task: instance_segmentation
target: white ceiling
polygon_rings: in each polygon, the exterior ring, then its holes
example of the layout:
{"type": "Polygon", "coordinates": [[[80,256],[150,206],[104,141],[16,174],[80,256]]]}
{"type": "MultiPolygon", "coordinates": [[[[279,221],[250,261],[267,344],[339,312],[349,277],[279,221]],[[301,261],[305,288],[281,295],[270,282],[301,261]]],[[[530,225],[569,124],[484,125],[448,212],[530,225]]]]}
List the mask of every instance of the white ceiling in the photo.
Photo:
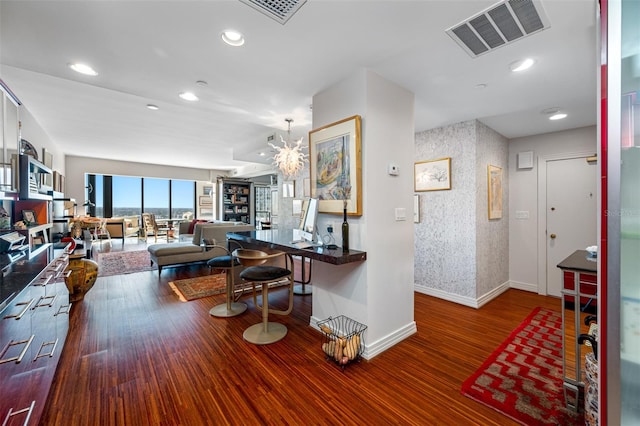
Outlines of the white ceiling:
{"type": "Polygon", "coordinates": [[[268,149],[266,139],[275,129],[286,130],[285,118],[293,117],[292,138],[304,137],[312,127],[310,107],[313,95],[365,67],[415,93],[415,131],[419,131],[477,118],[509,139],[596,124],[597,87],[596,0],[541,0],[551,28],[474,59],[464,52],[444,31],[494,4],[495,0],[387,0],[308,0],[284,26],[238,0],[25,1],[0,1],[0,77],[13,90],[51,138],[65,153],[89,157],[224,170],[247,164],[243,160],[269,162],[257,156],[258,151],[268,149]],[[243,32],[248,42],[238,49],[221,42],[220,33],[229,27],[243,32]],[[67,68],[70,62],[87,62],[100,73],[96,78],[80,75],[67,68]],[[537,61],[535,67],[526,73],[510,73],[509,64],[529,56],[537,61]],[[540,111],[557,106],[568,113],[568,119],[551,122],[540,111]],[[181,91],[194,91],[201,101],[192,104],[177,97],[181,91]],[[144,107],[151,102],[161,108],[155,112],[144,107]],[[196,85],[197,80],[207,81],[207,86],[196,85]]]}

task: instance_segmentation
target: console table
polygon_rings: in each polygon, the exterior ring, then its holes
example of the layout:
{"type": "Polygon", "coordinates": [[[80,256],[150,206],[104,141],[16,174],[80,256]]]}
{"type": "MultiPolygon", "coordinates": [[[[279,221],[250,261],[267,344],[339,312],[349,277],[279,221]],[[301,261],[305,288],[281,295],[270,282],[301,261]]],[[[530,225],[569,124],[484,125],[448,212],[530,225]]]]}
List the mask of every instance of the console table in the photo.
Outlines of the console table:
{"type": "Polygon", "coordinates": [[[226,237],[230,240],[234,240],[250,244],[257,247],[267,248],[278,250],[285,251],[295,256],[300,256],[327,263],[337,265],[365,261],[366,259],[366,252],[355,250],[343,251],[340,247],[336,249],[329,249],[321,246],[302,249],[293,244],[294,238],[294,233],[293,229],[280,229],[274,229],[238,232],[228,232],[226,237]]]}
{"type": "Polygon", "coordinates": [[[583,322],[589,313],[595,314],[597,305],[597,262],[595,257],[590,256],[586,250],[577,250],[557,265],[561,270],[563,274],[562,305],[563,349],[563,384],[566,407],[578,411],[580,395],[584,386],[584,374],[585,360],[578,339],[579,334],[588,333],[588,326],[583,322]]]}

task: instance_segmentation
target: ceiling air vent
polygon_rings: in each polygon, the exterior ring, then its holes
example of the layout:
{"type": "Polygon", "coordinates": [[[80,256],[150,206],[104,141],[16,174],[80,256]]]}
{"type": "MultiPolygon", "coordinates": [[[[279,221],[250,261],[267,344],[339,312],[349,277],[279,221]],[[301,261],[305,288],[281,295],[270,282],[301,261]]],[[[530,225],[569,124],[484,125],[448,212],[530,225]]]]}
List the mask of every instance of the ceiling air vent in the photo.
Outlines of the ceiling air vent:
{"type": "Polygon", "coordinates": [[[297,11],[307,0],[240,0],[241,2],[250,6],[275,20],[284,25],[297,11]]]}
{"type": "Polygon", "coordinates": [[[550,27],[549,22],[540,2],[536,0],[504,0],[462,22],[446,30],[447,34],[453,38],[470,56],[476,57],[550,27]]]}

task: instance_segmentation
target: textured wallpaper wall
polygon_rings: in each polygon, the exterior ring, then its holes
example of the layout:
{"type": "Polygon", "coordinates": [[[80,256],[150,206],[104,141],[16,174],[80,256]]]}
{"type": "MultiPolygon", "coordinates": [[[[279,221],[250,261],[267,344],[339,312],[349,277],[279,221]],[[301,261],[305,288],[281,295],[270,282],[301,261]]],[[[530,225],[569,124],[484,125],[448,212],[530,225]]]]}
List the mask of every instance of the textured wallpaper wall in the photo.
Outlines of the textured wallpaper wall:
{"type": "Polygon", "coordinates": [[[415,135],[415,162],[451,157],[451,190],[420,192],[420,222],[415,227],[415,284],[438,291],[475,300],[508,280],[508,221],[506,217],[508,202],[506,198],[508,149],[506,139],[480,122],[473,120],[422,132],[415,135]],[[489,221],[487,211],[487,164],[503,167],[504,191],[504,217],[499,220],[489,221]]]}

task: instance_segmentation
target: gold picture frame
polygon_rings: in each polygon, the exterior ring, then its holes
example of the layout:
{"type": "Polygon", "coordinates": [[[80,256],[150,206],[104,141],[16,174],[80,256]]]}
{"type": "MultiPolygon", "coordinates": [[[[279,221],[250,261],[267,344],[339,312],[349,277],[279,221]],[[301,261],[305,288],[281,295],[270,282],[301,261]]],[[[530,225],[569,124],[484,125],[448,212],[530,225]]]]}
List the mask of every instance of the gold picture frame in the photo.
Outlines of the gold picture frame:
{"type": "Polygon", "coordinates": [[[319,213],[342,214],[344,207],[344,198],[346,193],[346,202],[347,214],[353,216],[362,216],[362,209],[361,118],[358,114],[313,130],[309,132],[310,185],[311,189],[311,197],[319,199],[319,213]]]}
{"type": "Polygon", "coordinates": [[[489,220],[498,219],[502,218],[503,204],[503,191],[502,168],[488,164],[488,216],[489,220]]]}
{"type": "Polygon", "coordinates": [[[451,190],[451,158],[449,157],[439,159],[416,162],[414,165],[414,191],[417,192],[444,190],[451,190]]]}

